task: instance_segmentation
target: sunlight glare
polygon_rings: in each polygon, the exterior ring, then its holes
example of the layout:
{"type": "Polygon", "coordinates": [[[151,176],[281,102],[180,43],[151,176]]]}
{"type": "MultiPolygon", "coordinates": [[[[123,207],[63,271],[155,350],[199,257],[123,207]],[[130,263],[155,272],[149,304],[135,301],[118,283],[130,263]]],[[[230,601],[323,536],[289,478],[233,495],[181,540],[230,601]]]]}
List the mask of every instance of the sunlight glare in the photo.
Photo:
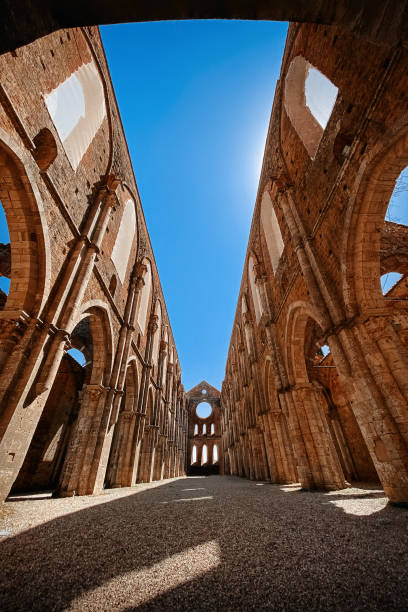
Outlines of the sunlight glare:
{"type": "MultiPolygon", "coordinates": [[[[167,592],[193,580],[217,568],[220,564],[221,553],[219,544],[215,539],[196,546],[189,548],[168,557],[149,567],[136,568],[124,574],[115,577],[94,589],[87,592],[75,600],[69,610],[110,610],[123,611],[133,609],[162,595],[167,592]],[[120,602],[116,601],[118,593],[120,593],[120,602]]],[[[135,565],[139,562],[135,558],[135,565]]]]}

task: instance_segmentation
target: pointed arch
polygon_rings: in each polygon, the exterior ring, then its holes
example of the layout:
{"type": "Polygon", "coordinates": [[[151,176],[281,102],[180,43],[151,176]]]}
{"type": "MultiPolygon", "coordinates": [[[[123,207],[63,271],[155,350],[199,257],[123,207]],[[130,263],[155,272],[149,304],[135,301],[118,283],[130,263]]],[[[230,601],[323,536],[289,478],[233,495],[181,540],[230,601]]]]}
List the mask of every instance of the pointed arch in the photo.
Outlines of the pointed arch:
{"type": "Polygon", "coordinates": [[[109,385],[112,368],[113,352],[113,329],[111,320],[109,306],[100,300],[93,300],[83,305],[80,313],[76,320],[68,330],[72,336],[75,336],[80,325],[86,320],[90,330],[92,346],[92,370],[89,383],[97,385],[101,384],[105,386],[109,385]]]}
{"type": "Polygon", "coordinates": [[[138,374],[136,364],[136,360],[134,357],[128,360],[126,370],[124,388],[124,394],[121,409],[130,412],[136,412],[137,407],[138,391],[138,374]]]}
{"type": "Polygon", "coordinates": [[[38,314],[49,294],[51,279],[51,267],[49,234],[41,196],[31,171],[32,162],[4,130],[0,129],[0,200],[3,206],[9,231],[11,260],[10,289],[3,311],[10,311],[17,312],[22,310],[32,316],[38,314]]]}
{"type": "Polygon", "coordinates": [[[280,258],[284,248],[284,245],[278,220],[268,191],[265,191],[262,198],[261,205],[261,224],[265,238],[273,271],[275,273],[279,264],[280,258]]]}
{"type": "Polygon", "coordinates": [[[387,267],[390,261],[381,262],[381,246],[385,233],[385,216],[397,181],[401,173],[408,164],[408,130],[405,128],[389,136],[386,143],[380,143],[365,166],[365,171],[361,178],[359,188],[355,198],[351,198],[344,222],[341,262],[343,272],[343,292],[348,312],[351,316],[357,312],[367,310],[372,312],[376,308],[383,309],[384,302],[380,280],[382,271],[397,272],[397,270],[387,267]]]}
{"type": "Polygon", "coordinates": [[[208,449],[206,444],[205,443],[202,447],[201,461],[201,465],[205,465],[208,461],[208,449]]]}
{"type": "Polygon", "coordinates": [[[261,301],[258,288],[256,282],[255,267],[258,263],[254,255],[251,254],[248,261],[248,275],[249,281],[255,313],[256,322],[258,323],[263,313],[261,301]]]}
{"type": "Polygon", "coordinates": [[[284,93],[284,107],[291,122],[311,158],[314,160],[325,129],[334,107],[338,93],[337,87],[302,56],[296,56],[291,62],[285,78],[284,93]]]}
{"type": "Polygon", "coordinates": [[[191,460],[191,464],[197,463],[197,446],[195,445],[193,445],[192,449],[191,460]]]}
{"type": "Polygon", "coordinates": [[[74,170],[76,171],[84,155],[102,124],[106,114],[105,91],[96,63],[92,60],[81,66],[70,75],[52,91],[44,95],[44,101],[66,154],[74,170]]]}
{"type": "Polygon", "coordinates": [[[311,305],[303,301],[299,301],[291,304],[289,308],[286,321],[285,340],[287,369],[291,384],[307,384],[309,381],[304,354],[304,347],[306,326],[309,319],[313,319],[321,328],[323,327],[317,315],[314,311],[311,305]]]}
{"type": "Polygon", "coordinates": [[[132,199],[128,199],[125,204],[119,228],[111,255],[111,259],[114,264],[121,282],[123,284],[125,279],[132,247],[136,234],[136,215],[135,204],[132,199]]]}
{"type": "Polygon", "coordinates": [[[144,258],[142,263],[146,266],[146,271],[143,278],[144,282],[140,295],[140,299],[137,320],[141,331],[143,335],[146,333],[147,313],[148,313],[152,290],[152,278],[151,265],[150,261],[146,258],[144,258]]]}

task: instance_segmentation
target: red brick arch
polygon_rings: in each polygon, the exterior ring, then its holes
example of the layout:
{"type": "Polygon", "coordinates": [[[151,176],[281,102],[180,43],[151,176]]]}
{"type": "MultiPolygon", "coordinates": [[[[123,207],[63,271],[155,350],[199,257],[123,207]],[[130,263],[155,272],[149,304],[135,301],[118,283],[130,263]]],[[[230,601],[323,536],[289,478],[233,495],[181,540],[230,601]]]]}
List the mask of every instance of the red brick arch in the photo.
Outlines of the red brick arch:
{"type": "Polygon", "coordinates": [[[108,307],[104,303],[99,300],[94,300],[84,305],[80,315],[73,326],[71,331],[75,331],[75,326],[84,319],[88,319],[92,335],[93,351],[93,356],[92,371],[90,377],[90,384],[109,386],[112,367],[113,353],[113,333],[111,320],[108,307]]]}
{"type": "Polygon", "coordinates": [[[401,172],[408,164],[408,128],[404,128],[387,143],[378,147],[365,169],[364,174],[361,178],[356,196],[350,204],[344,229],[344,240],[342,257],[343,277],[343,292],[346,308],[351,315],[357,312],[371,312],[384,306],[380,282],[381,270],[380,256],[381,240],[386,211],[396,182],[401,172]]]}
{"type": "Polygon", "coordinates": [[[50,279],[50,252],[48,230],[43,209],[42,201],[31,172],[28,166],[30,162],[26,154],[19,150],[4,132],[0,130],[0,199],[3,205],[7,221],[10,236],[11,254],[11,283],[9,295],[3,310],[6,316],[13,312],[17,313],[23,311],[32,316],[36,316],[49,293],[50,279]]]}
{"type": "Polygon", "coordinates": [[[304,356],[305,352],[305,336],[306,326],[310,318],[314,320],[320,327],[319,319],[311,305],[305,302],[299,301],[291,304],[288,313],[286,322],[285,339],[286,354],[285,354],[289,379],[291,384],[305,384],[309,382],[309,377],[307,372],[306,363],[304,356]]]}

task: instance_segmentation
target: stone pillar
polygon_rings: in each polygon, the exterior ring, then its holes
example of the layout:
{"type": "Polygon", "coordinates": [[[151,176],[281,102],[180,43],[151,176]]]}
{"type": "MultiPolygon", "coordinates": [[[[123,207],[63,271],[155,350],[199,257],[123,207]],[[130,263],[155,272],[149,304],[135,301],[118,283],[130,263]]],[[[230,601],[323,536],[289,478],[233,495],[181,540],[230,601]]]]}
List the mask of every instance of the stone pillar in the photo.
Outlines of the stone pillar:
{"type": "Polygon", "coordinates": [[[94,485],[96,474],[91,473],[94,452],[97,440],[100,424],[103,414],[108,388],[98,385],[84,385],[80,398],[80,409],[77,420],[74,426],[67,450],[67,454],[61,477],[59,495],[64,496],[92,494],[94,490],[94,485]]]}

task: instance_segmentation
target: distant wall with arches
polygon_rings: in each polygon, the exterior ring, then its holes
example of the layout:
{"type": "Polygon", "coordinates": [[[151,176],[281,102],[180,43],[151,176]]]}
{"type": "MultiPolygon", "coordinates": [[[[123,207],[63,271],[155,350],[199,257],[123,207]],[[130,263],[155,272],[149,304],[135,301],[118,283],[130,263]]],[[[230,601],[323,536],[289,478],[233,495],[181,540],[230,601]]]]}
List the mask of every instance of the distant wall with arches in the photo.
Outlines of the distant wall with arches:
{"type": "Polygon", "coordinates": [[[188,441],[186,459],[186,470],[188,474],[195,475],[201,474],[206,475],[223,473],[223,467],[221,441],[220,402],[220,392],[205,381],[203,381],[186,393],[186,406],[188,414],[188,441]]]}

